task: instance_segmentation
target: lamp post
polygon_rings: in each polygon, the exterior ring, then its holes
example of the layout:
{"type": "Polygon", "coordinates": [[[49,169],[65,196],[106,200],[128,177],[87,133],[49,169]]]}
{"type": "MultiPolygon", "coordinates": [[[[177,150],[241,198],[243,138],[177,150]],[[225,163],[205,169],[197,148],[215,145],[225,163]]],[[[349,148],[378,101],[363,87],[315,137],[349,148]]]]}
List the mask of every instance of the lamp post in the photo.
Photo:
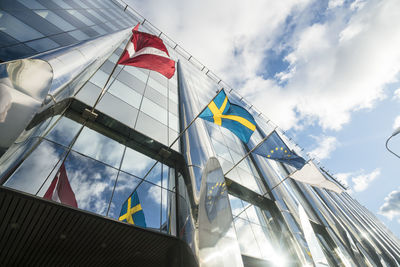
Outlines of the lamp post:
{"type": "Polygon", "coordinates": [[[400,127],[398,127],[387,140],[386,143],[386,149],[397,157],[400,158],[400,156],[398,155],[388,148],[388,143],[391,138],[400,133],[400,127]]]}

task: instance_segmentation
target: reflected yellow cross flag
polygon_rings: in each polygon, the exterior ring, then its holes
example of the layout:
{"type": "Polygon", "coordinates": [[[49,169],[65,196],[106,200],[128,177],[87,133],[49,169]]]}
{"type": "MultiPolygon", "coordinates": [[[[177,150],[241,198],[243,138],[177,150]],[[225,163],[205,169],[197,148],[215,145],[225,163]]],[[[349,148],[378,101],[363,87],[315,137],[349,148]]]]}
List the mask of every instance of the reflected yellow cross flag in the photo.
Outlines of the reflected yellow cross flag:
{"type": "Polygon", "coordinates": [[[139,226],[144,227],[146,227],[146,225],[144,213],[141,206],[137,192],[135,191],[124,203],[122,206],[121,211],[119,218],[119,221],[125,222],[139,226]]]}

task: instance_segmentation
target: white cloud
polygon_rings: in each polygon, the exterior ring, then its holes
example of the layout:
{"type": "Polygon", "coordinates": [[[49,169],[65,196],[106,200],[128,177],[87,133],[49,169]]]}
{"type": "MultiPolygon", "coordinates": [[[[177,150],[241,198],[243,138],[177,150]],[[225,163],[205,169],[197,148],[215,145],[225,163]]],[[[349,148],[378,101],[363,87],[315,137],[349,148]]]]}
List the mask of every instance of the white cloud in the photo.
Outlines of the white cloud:
{"type": "Polygon", "coordinates": [[[396,82],[400,68],[400,21],[396,18],[400,12],[400,3],[396,0],[378,1],[355,1],[346,9],[342,0],[333,0],[318,12],[327,14],[322,22],[315,19],[315,10],[310,6],[323,5],[318,1],[302,1],[298,0],[269,2],[255,1],[250,5],[245,5],[240,1],[213,1],[209,0],[198,2],[177,0],[169,1],[139,1],[131,0],[132,5],[153,23],[158,26],[225,81],[238,89],[253,104],[284,129],[292,127],[301,128],[303,124],[309,125],[316,122],[324,129],[340,130],[342,126],[350,121],[352,112],[362,109],[372,109],[377,102],[385,98],[384,88],[389,83],[396,82]],[[269,66],[264,64],[268,51],[290,51],[286,58],[289,67],[273,77],[263,76],[269,66]]]}
{"type": "Polygon", "coordinates": [[[384,204],[380,207],[379,212],[382,215],[386,217],[391,220],[397,216],[399,220],[400,218],[400,190],[393,190],[384,200],[384,204]]]}
{"type": "Polygon", "coordinates": [[[342,6],[344,4],[344,0],[330,0],[328,4],[328,8],[333,8],[342,6]]]}
{"type": "Polygon", "coordinates": [[[352,193],[353,191],[357,192],[361,192],[367,189],[372,181],[376,179],[380,176],[381,170],[380,172],[380,168],[376,168],[376,169],[369,173],[367,173],[363,170],[361,170],[353,172],[339,173],[334,175],[337,179],[347,187],[350,189],[346,192],[352,193]]]}
{"type": "Polygon", "coordinates": [[[379,177],[380,173],[380,169],[378,168],[369,173],[364,174],[364,173],[352,178],[353,186],[353,187],[356,192],[360,192],[366,190],[372,181],[379,177]]]}
{"type": "Polygon", "coordinates": [[[331,153],[336,149],[339,144],[335,136],[322,136],[318,137],[316,136],[312,136],[315,140],[318,145],[318,146],[308,153],[311,158],[314,158],[320,160],[324,159],[329,158],[331,153]]]}
{"type": "Polygon", "coordinates": [[[393,129],[396,129],[400,127],[400,115],[396,117],[393,124],[393,129]]]}
{"type": "Polygon", "coordinates": [[[393,99],[399,101],[400,101],[400,88],[399,88],[395,90],[393,95],[393,99]]]}

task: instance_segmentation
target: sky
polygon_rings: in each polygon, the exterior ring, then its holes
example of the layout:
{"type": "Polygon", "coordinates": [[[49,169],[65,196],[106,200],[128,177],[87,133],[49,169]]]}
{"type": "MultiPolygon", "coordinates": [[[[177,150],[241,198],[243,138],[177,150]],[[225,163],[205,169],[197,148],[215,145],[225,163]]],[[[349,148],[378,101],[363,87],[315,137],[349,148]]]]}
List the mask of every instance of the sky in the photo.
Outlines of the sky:
{"type": "MultiPolygon", "coordinates": [[[[279,126],[326,169],[347,186],[350,194],[379,218],[396,236],[400,238],[400,183],[398,179],[400,160],[385,149],[385,142],[396,127],[400,126],[400,19],[400,1],[396,0],[328,0],[287,0],[283,1],[263,0],[240,1],[236,0],[203,1],[167,0],[128,0],[132,7],[197,59],[229,84],[279,126]]],[[[400,134],[390,140],[389,147],[400,155],[400,134]]]]}

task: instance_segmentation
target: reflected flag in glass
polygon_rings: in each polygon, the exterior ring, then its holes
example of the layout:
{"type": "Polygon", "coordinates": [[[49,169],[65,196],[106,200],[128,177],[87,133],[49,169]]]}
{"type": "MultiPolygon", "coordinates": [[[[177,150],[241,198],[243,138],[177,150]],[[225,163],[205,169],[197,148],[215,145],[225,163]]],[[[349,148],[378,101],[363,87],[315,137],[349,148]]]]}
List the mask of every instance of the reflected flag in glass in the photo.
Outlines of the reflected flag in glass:
{"type": "Polygon", "coordinates": [[[151,70],[158,72],[164,76],[169,79],[174,75],[175,71],[175,61],[170,59],[168,51],[161,38],[147,33],[138,31],[140,23],[138,23],[132,31],[132,36],[127,45],[121,57],[118,62],[118,64],[126,65],[143,68],[151,70]]]}
{"type": "Polygon", "coordinates": [[[63,162],[61,166],[43,197],[43,198],[55,201],[64,204],[77,208],[78,207],[75,195],[70,185],[67,175],[64,163],[63,162]]]}
{"type": "Polygon", "coordinates": [[[256,148],[253,152],[254,153],[267,158],[291,165],[297,169],[301,169],[305,165],[306,161],[301,157],[297,155],[294,151],[290,150],[275,130],[270,135],[261,145],[256,148]]]}
{"type": "Polygon", "coordinates": [[[221,90],[215,98],[211,101],[207,107],[199,116],[201,118],[209,121],[228,129],[233,133],[241,140],[246,144],[257,127],[254,119],[252,115],[245,109],[241,106],[230,103],[226,94],[224,90],[221,90]]]}
{"type": "Polygon", "coordinates": [[[205,208],[207,216],[210,222],[214,220],[216,218],[217,214],[220,210],[225,209],[227,206],[226,196],[227,197],[226,183],[224,182],[211,183],[207,182],[206,185],[205,208]]]}
{"type": "Polygon", "coordinates": [[[137,192],[135,191],[123,204],[121,210],[119,221],[126,222],[135,225],[143,227],[146,227],[146,224],[144,215],[139,199],[137,192]]]}

